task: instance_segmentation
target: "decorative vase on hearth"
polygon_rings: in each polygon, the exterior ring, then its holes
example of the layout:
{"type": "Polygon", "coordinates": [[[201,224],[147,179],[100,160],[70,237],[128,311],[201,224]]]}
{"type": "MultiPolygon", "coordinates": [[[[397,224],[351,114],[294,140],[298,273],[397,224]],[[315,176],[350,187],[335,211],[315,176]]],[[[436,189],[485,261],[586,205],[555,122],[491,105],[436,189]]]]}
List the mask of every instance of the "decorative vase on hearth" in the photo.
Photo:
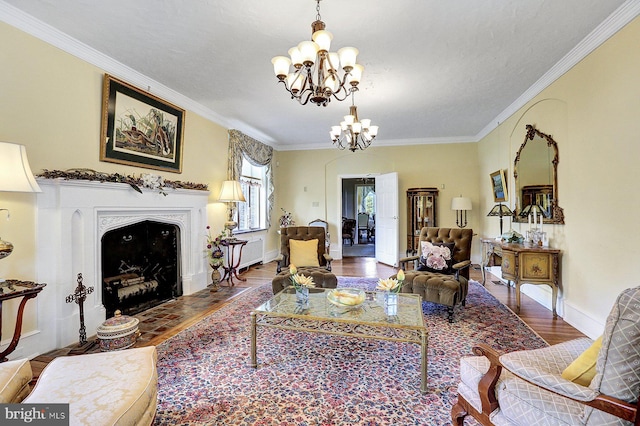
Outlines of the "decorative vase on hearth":
{"type": "Polygon", "coordinates": [[[219,284],[221,280],[221,274],[219,270],[219,269],[221,265],[215,265],[211,265],[212,269],[211,279],[212,277],[212,282],[210,290],[212,292],[216,292],[220,289],[219,284]]]}

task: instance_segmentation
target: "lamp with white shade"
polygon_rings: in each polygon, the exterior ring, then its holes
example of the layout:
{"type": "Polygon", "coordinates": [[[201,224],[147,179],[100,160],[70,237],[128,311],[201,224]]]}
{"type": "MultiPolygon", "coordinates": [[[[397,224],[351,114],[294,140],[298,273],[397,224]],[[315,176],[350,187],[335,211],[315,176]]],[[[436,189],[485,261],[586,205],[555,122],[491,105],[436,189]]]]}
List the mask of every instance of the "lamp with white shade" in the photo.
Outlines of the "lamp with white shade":
{"type": "MultiPolygon", "coordinates": [[[[26,149],[23,145],[7,142],[0,142],[0,192],[42,192],[34,177],[31,171],[26,153],[26,149]]],[[[10,255],[13,250],[13,244],[0,238],[0,260],[10,255]]],[[[0,211],[7,211],[7,219],[9,219],[9,210],[2,208],[0,211]]],[[[0,279],[0,282],[4,280],[0,279]]]]}
{"type": "Polygon", "coordinates": [[[467,223],[467,213],[465,212],[472,210],[472,204],[470,198],[460,196],[452,199],[451,205],[451,209],[456,211],[456,225],[461,228],[466,227],[467,223]]]}
{"type": "Polygon", "coordinates": [[[218,200],[227,203],[227,207],[228,219],[224,226],[227,231],[225,238],[229,239],[233,238],[233,229],[237,228],[237,223],[234,219],[234,211],[235,203],[240,202],[246,202],[245,198],[243,194],[241,185],[239,181],[228,180],[223,182],[220,194],[218,200]]]}

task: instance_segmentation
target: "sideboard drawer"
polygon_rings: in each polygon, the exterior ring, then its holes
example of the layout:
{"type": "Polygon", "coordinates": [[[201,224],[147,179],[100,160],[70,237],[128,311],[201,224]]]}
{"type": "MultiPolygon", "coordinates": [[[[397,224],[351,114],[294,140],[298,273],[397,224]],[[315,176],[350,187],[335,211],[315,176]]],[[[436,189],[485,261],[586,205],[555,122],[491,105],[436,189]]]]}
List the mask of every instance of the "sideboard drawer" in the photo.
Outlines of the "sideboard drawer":
{"type": "Polygon", "coordinates": [[[552,271],[552,255],[545,253],[522,253],[521,258],[522,264],[520,270],[520,278],[524,281],[531,282],[542,281],[546,282],[552,280],[553,276],[552,271]]]}
{"type": "Polygon", "coordinates": [[[516,261],[516,253],[508,250],[502,250],[502,263],[501,265],[502,277],[508,280],[515,280],[517,274],[516,261]]]}

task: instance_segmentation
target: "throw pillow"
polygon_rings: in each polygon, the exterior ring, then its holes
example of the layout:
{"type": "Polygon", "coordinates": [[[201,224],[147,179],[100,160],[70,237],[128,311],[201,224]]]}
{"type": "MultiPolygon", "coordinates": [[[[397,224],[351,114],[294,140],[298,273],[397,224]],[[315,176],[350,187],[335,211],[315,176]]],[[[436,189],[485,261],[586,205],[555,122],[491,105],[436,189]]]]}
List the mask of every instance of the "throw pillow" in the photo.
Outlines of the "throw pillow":
{"type": "Polygon", "coordinates": [[[425,241],[421,241],[422,254],[418,270],[449,274],[452,274],[453,254],[455,243],[433,243],[425,241]]]}
{"type": "Polygon", "coordinates": [[[295,240],[289,240],[290,252],[290,263],[298,267],[319,267],[318,252],[318,239],[306,240],[295,240]]]}
{"type": "Polygon", "coordinates": [[[596,373],[596,363],[602,342],[602,336],[594,341],[592,345],[588,348],[580,355],[562,372],[561,376],[566,379],[583,386],[588,387],[596,373]]]}

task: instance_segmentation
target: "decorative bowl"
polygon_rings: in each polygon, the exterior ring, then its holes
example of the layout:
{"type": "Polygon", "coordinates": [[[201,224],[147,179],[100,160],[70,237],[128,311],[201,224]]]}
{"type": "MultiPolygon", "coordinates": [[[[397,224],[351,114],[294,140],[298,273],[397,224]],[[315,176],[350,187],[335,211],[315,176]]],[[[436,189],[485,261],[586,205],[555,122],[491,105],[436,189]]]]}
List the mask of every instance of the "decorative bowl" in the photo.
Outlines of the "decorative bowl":
{"type": "Polygon", "coordinates": [[[327,292],[327,300],[331,303],[337,306],[342,307],[356,307],[360,305],[365,301],[366,297],[364,290],[355,288],[341,288],[339,289],[334,289],[327,292]]]}

